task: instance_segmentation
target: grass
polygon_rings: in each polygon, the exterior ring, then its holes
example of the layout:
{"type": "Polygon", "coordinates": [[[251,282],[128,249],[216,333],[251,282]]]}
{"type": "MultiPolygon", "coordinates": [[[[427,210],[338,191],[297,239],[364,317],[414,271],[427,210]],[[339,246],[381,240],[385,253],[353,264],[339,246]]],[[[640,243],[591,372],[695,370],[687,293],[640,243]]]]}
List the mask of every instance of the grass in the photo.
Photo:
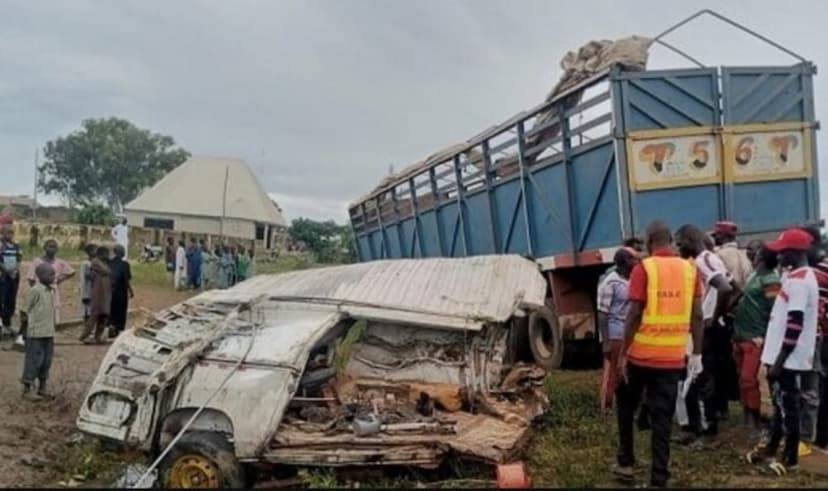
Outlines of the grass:
{"type": "MultiPolygon", "coordinates": [[[[557,371],[549,376],[547,385],[550,396],[551,406],[536,436],[527,451],[527,464],[536,486],[551,487],[600,487],[617,486],[610,476],[617,446],[617,433],[614,415],[603,417],[598,408],[598,374],[594,371],[557,371]]],[[[826,487],[828,479],[804,471],[782,478],[767,477],[741,460],[746,443],[736,428],[726,427],[717,447],[694,451],[677,445],[671,445],[671,485],[678,487],[826,487]]],[[[639,477],[642,482],[647,480],[650,455],[650,432],[638,432],[636,436],[636,451],[640,468],[639,477]]]]}
{"type": "Polygon", "coordinates": [[[256,265],[256,274],[274,274],[307,269],[322,266],[311,258],[305,256],[291,255],[286,255],[267,260],[257,260],[256,265]]]}
{"type": "MultiPolygon", "coordinates": [[[[172,279],[166,269],[165,265],[162,261],[147,263],[132,260],[131,265],[134,284],[155,287],[168,288],[172,283],[172,279]]],[[[304,257],[292,256],[283,256],[271,261],[265,261],[257,262],[256,267],[256,274],[273,274],[305,269],[319,266],[320,265],[304,257]]]]}
{"type": "Polygon", "coordinates": [[[135,261],[131,261],[131,267],[133,280],[133,284],[163,288],[170,288],[172,284],[172,279],[163,262],[146,263],[135,261]]]}
{"type": "Polygon", "coordinates": [[[60,474],[58,485],[62,487],[77,487],[89,483],[95,482],[99,483],[112,482],[118,474],[126,460],[136,456],[119,454],[106,449],[98,440],[86,439],[75,445],[68,446],[57,466],[60,474]]]}
{"type": "Polygon", "coordinates": [[[353,324],[346,335],[337,345],[333,362],[337,377],[343,376],[349,359],[351,355],[351,348],[354,342],[358,341],[367,328],[367,321],[361,320],[353,324]]]}
{"type": "MultiPolygon", "coordinates": [[[[551,405],[524,454],[524,461],[536,487],[599,488],[620,486],[611,476],[617,445],[617,433],[614,415],[601,415],[598,402],[599,373],[595,371],[555,371],[547,378],[547,386],[551,405]]],[[[726,427],[718,446],[695,451],[676,445],[671,445],[671,486],[701,488],[751,487],[772,488],[811,488],[828,486],[828,478],[802,471],[782,478],[771,477],[744,463],[741,458],[746,444],[735,427],[726,427]]],[[[419,487],[493,487],[494,470],[450,461],[436,472],[411,470],[354,479],[327,469],[303,470],[300,475],[308,487],[319,488],[343,487],[358,479],[361,487],[405,488],[419,487]]],[[[637,478],[642,484],[648,479],[650,456],[650,432],[639,432],[636,436],[636,451],[638,459],[637,478]]]]}

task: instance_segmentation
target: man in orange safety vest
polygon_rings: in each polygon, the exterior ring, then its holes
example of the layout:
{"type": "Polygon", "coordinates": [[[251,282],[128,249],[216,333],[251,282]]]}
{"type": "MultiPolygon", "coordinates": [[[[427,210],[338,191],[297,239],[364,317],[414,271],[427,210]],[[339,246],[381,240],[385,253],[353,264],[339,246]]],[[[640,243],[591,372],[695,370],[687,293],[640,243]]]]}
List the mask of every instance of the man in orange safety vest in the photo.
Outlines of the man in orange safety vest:
{"type": "Polygon", "coordinates": [[[694,376],[702,371],[701,355],[703,324],[701,305],[702,285],[694,263],[677,256],[672,244],[672,234],[665,223],[657,221],[648,225],[646,243],[650,256],[634,267],[631,274],[628,293],[630,308],[625,327],[625,342],[619,362],[623,380],[617,391],[619,446],[615,475],[627,481],[633,480],[634,450],[634,415],[645,393],[651,428],[652,461],[650,483],[653,487],[665,487],[669,478],[670,435],[676,403],[679,380],[686,374],[694,376]],[[693,354],[687,357],[686,349],[691,333],[693,341],[693,354]]]}

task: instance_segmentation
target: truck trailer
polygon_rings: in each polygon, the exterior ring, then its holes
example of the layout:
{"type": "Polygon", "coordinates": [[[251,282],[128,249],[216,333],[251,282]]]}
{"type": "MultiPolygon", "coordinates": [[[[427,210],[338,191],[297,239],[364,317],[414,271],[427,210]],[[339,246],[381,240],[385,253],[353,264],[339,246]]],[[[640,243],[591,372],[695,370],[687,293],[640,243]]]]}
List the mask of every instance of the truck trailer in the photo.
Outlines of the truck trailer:
{"type": "Polygon", "coordinates": [[[548,326],[515,334],[518,343],[527,342],[535,359],[547,367],[559,366],[566,346],[597,348],[598,334],[595,309],[596,284],[620,246],[629,238],[641,237],[648,223],[659,218],[674,228],[687,223],[706,228],[723,219],[739,224],[741,240],[770,237],[787,227],[819,221],[818,167],[812,78],[817,68],[803,57],[715,12],[703,10],[649,40],[677,52],[697,66],[691,68],[663,70],[630,69],[623,62],[606,66],[549,97],[547,101],[386,178],[375,189],[348,207],[360,262],[397,258],[456,257],[497,254],[518,254],[535,259],[548,282],[547,304],[554,314],[548,326]],[[754,36],[796,59],[795,64],[784,66],[707,67],[666,41],[665,36],[702,15],[710,15],[754,36]]]}

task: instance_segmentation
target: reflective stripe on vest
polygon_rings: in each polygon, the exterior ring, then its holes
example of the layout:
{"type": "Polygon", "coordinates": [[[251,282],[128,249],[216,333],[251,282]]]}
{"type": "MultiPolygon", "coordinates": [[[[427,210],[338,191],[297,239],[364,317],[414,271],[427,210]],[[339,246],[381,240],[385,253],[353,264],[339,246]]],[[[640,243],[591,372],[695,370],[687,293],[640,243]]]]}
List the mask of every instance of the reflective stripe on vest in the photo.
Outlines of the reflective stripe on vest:
{"type": "Polygon", "coordinates": [[[633,340],[628,353],[629,359],[652,365],[679,368],[684,367],[685,351],[689,337],[690,321],[695,290],[697,269],[690,261],[677,257],[663,257],[658,256],[648,258],[641,261],[647,276],[647,301],[642,318],[642,323],[633,340]]]}

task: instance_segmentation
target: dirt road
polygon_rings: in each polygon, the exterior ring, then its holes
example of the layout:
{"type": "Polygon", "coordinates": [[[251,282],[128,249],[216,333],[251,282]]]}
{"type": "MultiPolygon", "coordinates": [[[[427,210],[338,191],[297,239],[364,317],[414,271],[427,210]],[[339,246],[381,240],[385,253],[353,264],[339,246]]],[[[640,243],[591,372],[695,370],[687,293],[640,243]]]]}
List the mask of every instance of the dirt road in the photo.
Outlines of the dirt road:
{"type": "MultiPolygon", "coordinates": [[[[50,386],[56,397],[54,401],[33,403],[22,399],[20,381],[23,357],[21,353],[7,350],[11,340],[6,336],[1,344],[4,350],[0,352],[0,442],[0,487],[28,487],[51,484],[67,471],[62,461],[67,444],[76,433],[75,422],[81,401],[98,368],[100,361],[106,352],[108,346],[86,346],[77,342],[81,327],[59,332],[56,338],[55,357],[51,371],[50,386]]],[[[130,307],[143,307],[154,311],[162,309],[187,298],[190,294],[186,292],[176,292],[171,289],[135,285],[136,296],[130,307]]],[[[78,280],[72,279],[61,285],[62,306],[61,318],[66,320],[79,318],[78,280]]],[[[21,295],[28,288],[22,287],[21,295]]]]}

